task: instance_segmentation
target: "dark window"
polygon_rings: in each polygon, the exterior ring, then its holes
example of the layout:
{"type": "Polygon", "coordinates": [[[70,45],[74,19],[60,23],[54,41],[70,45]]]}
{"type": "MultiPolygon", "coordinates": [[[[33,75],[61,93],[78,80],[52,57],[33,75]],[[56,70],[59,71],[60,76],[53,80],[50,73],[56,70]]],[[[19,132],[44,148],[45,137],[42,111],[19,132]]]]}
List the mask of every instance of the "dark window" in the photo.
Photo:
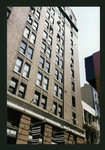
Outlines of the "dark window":
{"type": "Polygon", "coordinates": [[[57,96],[58,96],[58,87],[55,83],[54,88],[54,95],[57,96]]]}
{"type": "Polygon", "coordinates": [[[56,68],[55,70],[55,79],[57,79],[58,81],[59,72],[56,68]]]}
{"type": "Polygon", "coordinates": [[[18,94],[19,97],[24,98],[25,96],[26,89],[26,85],[22,83],[21,82],[18,94]]]}
{"type": "Polygon", "coordinates": [[[43,85],[43,89],[48,90],[48,86],[49,80],[48,78],[44,77],[43,85]]]}
{"type": "Polygon", "coordinates": [[[55,102],[53,102],[53,112],[56,116],[57,114],[57,103],[55,102]]]}
{"type": "Polygon", "coordinates": [[[44,68],[44,58],[42,57],[40,57],[39,64],[40,67],[43,68],[44,68]]]}
{"type": "Polygon", "coordinates": [[[26,43],[22,41],[20,47],[19,52],[23,53],[24,55],[25,53],[27,44],[26,43]]]}
{"type": "Polygon", "coordinates": [[[74,70],[71,69],[71,77],[74,78],[74,70]]]}
{"type": "Polygon", "coordinates": [[[74,113],[72,113],[73,123],[74,124],[76,125],[76,114],[74,113]]]}
{"type": "Polygon", "coordinates": [[[59,58],[60,57],[56,56],[56,65],[59,65],[59,58]]]}
{"type": "Polygon", "coordinates": [[[30,30],[26,27],[24,31],[24,34],[23,34],[25,38],[29,38],[30,30]]]}
{"type": "Polygon", "coordinates": [[[75,98],[76,97],[72,96],[72,106],[75,108],[76,107],[75,102],[75,98]]]}
{"type": "Polygon", "coordinates": [[[29,76],[30,69],[30,65],[26,63],[25,64],[23,72],[23,76],[24,76],[28,78],[29,76]]]}
{"type": "Polygon", "coordinates": [[[9,17],[11,12],[8,8],[7,11],[7,21],[9,17]]]}
{"type": "Polygon", "coordinates": [[[30,47],[28,47],[27,58],[32,59],[33,53],[33,49],[30,47]]]}
{"type": "Polygon", "coordinates": [[[16,92],[18,82],[19,81],[14,78],[12,78],[10,82],[10,85],[8,91],[13,94],[17,93],[16,92]]]}
{"type": "Polygon", "coordinates": [[[49,31],[52,35],[53,33],[53,29],[51,25],[50,24],[49,31]]]}
{"type": "Polygon", "coordinates": [[[62,117],[62,106],[59,105],[58,110],[58,116],[61,117],[62,117]]]}
{"type": "Polygon", "coordinates": [[[48,47],[47,50],[47,54],[46,54],[48,58],[51,58],[51,51],[48,47]]]}
{"type": "Polygon", "coordinates": [[[40,86],[42,85],[42,74],[38,72],[36,84],[40,86]]]}
{"type": "Polygon", "coordinates": [[[62,83],[63,83],[63,74],[61,72],[59,75],[59,82],[62,83]]]}
{"type": "Polygon", "coordinates": [[[52,15],[55,15],[55,11],[52,7],[51,11],[52,15]]]}
{"type": "Polygon", "coordinates": [[[71,54],[73,57],[73,49],[71,47],[71,54]]]}
{"type": "Polygon", "coordinates": [[[71,30],[70,34],[71,32],[71,37],[73,37],[73,32],[71,30]]]}
{"type": "Polygon", "coordinates": [[[27,20],[30,25],[32,25],[33,20],[32,19],[30,15],[28,16],[28,20],[27,20]]]}
{"type": "Polygon", "coordinates": [[[41,106],[42,109],[46,109],[47,97],[46,97],[43,95],[42,94],[41,106]]]}
{"type": "Polygon", "coordinates": [[[38,24],[35,20],[33,24],[33,28],[36,32],[38,29],[38,24]]]}
{"type": "Polygon", "coordinates": [[[39,21],[40,17],[40,14],[37,10],[35,16],[39,21]]]}
{"type": "Polygon", "coordinates": [[[15,65],[14,70],[20,73],[21,71],[22,66],[23,62],[20,58],[17,58],[16,64],[15,65]]]}
{"type": "Polygon", "coordinates": [[[40,94],[39,92],[35,91],[33,104],[37,105],[38,106],[39,106],[40,94]]]}
{"type": "Polygon", "coordinates": [[[33,15],[35,13],[35,9],[31,7],[30,6],[30,10],[33,15]]]}
{"type": "Polygon", "coordinates": [[[71,82],[72,86],[72,91],[75,92],[75,86],[74,82],[71,82]]]}
{"type": "Polygon", "coordinates": [[[35,44],[36,36],[33,32],[31,35],[30,42],[33,44],[35,44]]]}
{"type": "Polygon", "coordinates": [[[73,42],[74,41],[70,40],[71,42],[72,47],[73,46],[73,42]]]}
{"type": "Polygon", "coordinates": [[[44,53],[46,53],[46,46],[43,42],[42,44],[41,51],[44,53]]]}
{"type": "Polygon", "coordinates": [[[50,71],[50,63],[46,61],[45,68],[45,70],[48,74],[50,71]]]}
{"type": "Polygon", "coordinates": [[[59,98],[62,99],[62,88],[59,88],[59,98]]]}
{"type": "Polygon", "coordinates": [[[46,12],[46,15],[47,19],[50,19],[50,15],[49,12],[46,12]]]}

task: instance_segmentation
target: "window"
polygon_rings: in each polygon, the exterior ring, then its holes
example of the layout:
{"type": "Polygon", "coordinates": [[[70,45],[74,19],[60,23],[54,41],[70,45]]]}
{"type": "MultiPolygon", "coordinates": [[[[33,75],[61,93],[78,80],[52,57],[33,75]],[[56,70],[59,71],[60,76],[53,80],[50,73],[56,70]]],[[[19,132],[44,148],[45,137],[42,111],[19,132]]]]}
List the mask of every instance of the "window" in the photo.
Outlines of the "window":
{"type": "Polygon", "coordinates": [[[16,92],[17,84],[18,84],[18,80],[17,80],[14,78],[12,78],[10,82],[10,85],[8,91],[13,94],[17,93],[16,92]]]}
{"type": "Polygon", "coordinates": [[[57,79],[58,81],[59,72],[56,68],[55,70],[55,79],[57,79]]]}
{"type": "Polygon", "coordinates": [[[45,68],[45,70],[48,74],[50,71],[50,63],[46,61],[45,68]]]}
{"type": "Polygon", "coordinates": [[[71,54],[73,57],[73,49],[71,47],[71,54]]]}
{"type": "Polygon", "coordinates": [[[62,117],[62,106],[59,105],[58,110],[58,116],[61,117],[62,117]]]}
{"type": "Polygon", "coordinates": [[[59,98],[62,99],[62,88],[59,88],[59,98]]]}
{"type": "Polygon", "coordinates": [[[74,82],[70,83],[72,84],[72,91],[75,92],[75,86],[74,82]]]}
{"type": "Polygon", "coordinates": [[[74,124],[76,125],[76,114],[74,113],[72,113],[73,123],[74,124]]]}
{"type": "Polygon", "coordinates": [[[71,33],[71,37],[73,37],[73,32],[71,30],[70,35],[71,33]]]}
{"type": "Polygon", "coordinates": [[[58,54],[60,51],[60,47],[57,43],[57,47],[56,50],[58,54]]]}
{"type": "Polygon", "coordinates": [[[40,10],[43,8],[41,7],[36,7],[40,10]]]}
{"type": "Polygon", "coordinates": [[[44,58],[42,57],[40,57],[39,63],[39,67],[44,68],[44,58]]]}
{"type": "Polygon", "coordinates": [[[29,77],[30,65],[29,66],[26,62],[24,68],[23,72],[23,76],[27,77],[28,78],[29,77]]]}
{"type": "Polygon", "coordinates": [[[52,39],[49,35],[48,42],[48,43],[51,47],[52,43],[52,39]]]}
{"type": "Polygon", "coordinates": [[[55,83],[54,88],[54,96],[58,96],[58,87],[55,83]]]}
{"type": "Polygon", "coordinates": [[[48,7],[49,10],[51,10],[51,7],[48,7]]]}
{"type": "Polygon", "coordinates": [[[60,33],[61,29],[61,28],[58,24],[58,30],[60,33]]]}
{"type": "Polygon", "coordinates": [[[74,107],[76,107],[75,102],[75,98],[76,97],[72,96],[72,107],[76,108],[74,107]]]}
{"type": "Polygon", "coordinates": [[[38,23],[35,21],[34,20],[33,28],[36,32],[38,29],[38,23]]]}
{"type": "Polygon", "coordinates": [[[61,45],[64,45],[64,41],[61,37],[61,45]]]}
{"type": "Polygon", "coordinates": [[[54,23],[54,19],[51,15],[50,21],[53,25],[54,23]]]}
{"type": "Polygon", "coordinates": [[[38,72],[36,84],[40,86],[42,86],[42,74],[38,72]]]}
{"type": "Polygon", "coordinates": [[[43,37],[45,39],[47,39],[48,35],[44,30],[43,37]]]}
{"type": "Polygon", "coordinates": [[[23,53],[24,55],[25,53],[27,44],[26,43],[22,41],[20,47],[19,52],[23,53]]]}
{"type": "Polygon", "coordinates": [[[61,29],[61,35],[64,36],[64,31],[65,30],[61,29]]]}
{"type": "Polygon", "coordinates": [[[60,68],[63,69],[63,62],[64,61],[60,60],[60,68]]]}
{"type": "Polygon", "coordinates": [[[28,16],[28,20],[27,20],[30,25],[32,25],[33,20],[32,19],[30,15],[28,16]]]}
{"type": "Polygon", "coordinates": [[[64,57],[63,56],[63,49],[61,47],[60,52],[60,56],[64,57]]]}
{"type": "Polygon", "coordinates": [[[51,25],[50,26],[49,31],[52,35],[53,33],[53,29],[51,25]]]}
{"type": "Polygon", "coordinates": [[[24,98],[25,97],[26,85],[22,83],[21,82],[18,94],[19,97],[24,98]]]}
{"type": "Polygon", "coordinates": [[[7,21],[9,17],[11,12],[8,8],[7,11],[7,21]]]}
{"type": "Polygon", "coordinates": [[[35,16],[39,21],[40,17],[40,14],[37,10],[35,16]]]}
{"type": "Polygon", "coordinates": [[[57,34],[57,39],[60,43],[60,36],[61,35],[57,34]]]}
{"type": "Polygon", "coordinates": [[[47,54],[46,54],[48,58],[51,58],[51,51],[48,47],[47,50],[47,54]]]}
{"type": "Polygon", "coordinates": [[[74,65],[74,61],[71,57],[71,64],[74,65]]]}
{"type": "Polygon", "coordinates": [[[43,89],[48,90],[48,86],[49,80],[48,78],[44,77],[43,85],[43,89]]]}
{"type": "Polygon", "coordinates": [[[64,21],[61,22],[62,27],[64,27],[64,21]]]}
{"type": "Polygon", "coordinates": [[[20,73],[21,71],[21,69],[23,61],[19,58],[18,57],[15,65],[14,70],[20,73]]]}
{"type": "Polygon", "coordinates": [[[32,33],[31,36],[30,41],[33,45],[34,43],[35,45],[36,35],[32,33]]]}
{"type": "Polygon", "coordinates": [[[53,102],[53,112],[56,116],[57,114],[57,103],[55,102],[53,102]]]}
{"type": "Polygon", "coordinates": [[[31,7],[30,6],[30,10],[33,15],[35,13],[35,9],[31,7]]]}
{"type": "Polygon", "coordinates": [[[35,91],[33,104],[37,105],[38,106],[39,106],[40,94],[39,92],[35,91]]]}
{"type": "Polygon", "coordinates": [[[71,69],[71,77],[74,78],[74,70],[71,69]]]}
{"type": "Polygon", "coordinates": [[[59,65],[59,58],[60,57],[56,56],[56,65],[59,65]]]}
{"type": "Polygon", "coordinates": [[[61,72],[59,75],[59,82],[62,83],[63,83],[63,74],[61,72]]]}
{"type": "Polygon", "coordinates": [[[70,40],[71,42],[71,46],[73,46],[73,42],[74,41],[70,40]]]}
{"type": "Polygon", "coordinates": [[[24,31],[24,34],[23,34],[25,38],[29,38],[30,30],[26,27],[24,31]]]}
{"type": "Polygon", "coordinates": [[[46,109],[47,97],[46,97],[43,95],[42,94],[41,106],[42,109],[46,109]]]}
{"type": "Polygon", "coordinates": [[[47,11],[46,14],[47,19],[50,19],[50,15],[47,11]]]}
{"type": "Polygon", "coordinates": [[[55,11],[52,7],[51,11],[52,15],[55,15],[55,11]]]}
{"type": "Polygon", "coordinates": [[[48,29],[49,25],[49,24],[45,19],[45,28],[48,29]]]}
{"type": "Polygon", "coordinates": [[[30,47],[28,47],[27,58],[31,59],[32,61],[33,49],[30,47]]]}
{"type": "Polygon", "coordinates": [[[42,44],[41,50],[44,54],[46,51],[46,46],[43,42],[42,44]]]}

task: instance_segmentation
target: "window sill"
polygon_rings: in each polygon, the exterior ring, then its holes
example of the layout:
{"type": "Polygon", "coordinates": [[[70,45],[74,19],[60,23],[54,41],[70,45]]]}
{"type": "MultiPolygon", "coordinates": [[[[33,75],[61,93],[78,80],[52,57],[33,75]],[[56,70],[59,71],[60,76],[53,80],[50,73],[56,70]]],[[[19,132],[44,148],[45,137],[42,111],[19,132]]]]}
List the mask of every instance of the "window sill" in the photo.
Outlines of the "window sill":
{"type": "Polygon", "coordinates": [[[75,92],[74,91],[70,91],[74,94],[75,96],[75,92]]]}
{"type": "Polygon", "coordinates": [[[43,88],[44,91],[48,93],[48,90],[47,90],[43,88]]]}
{"type": "Polygon", "coordinates": [[[32,59],[30,59],[27,57],[26,57],[31,63],[32,61],[32,59]]]}
{"type": "Polygon", "coordinates": [[[55,80],[56,81],[62,85],[63,87],[63,83],[59,82],[60,81],[54,78],[55,80]]]}
{"type": "Polygon", "coordinates": [[[42,87],[36,84],[35,85],[41,89],[42,89],[42,87]]]}
{"type": "Polygon", "coordinates": [[[71,80],[75,81],[75,78],[71,77],[71,80]]]}
{"type": "Polygon", "coordinates": [[[72,106],[72,109],[76,110],[76,108],[72,106]]]}
{"type": "Polygon", "coordinates": [[[43,71],[45,70],[39,66],[37,67],[39,68],[43,71]]]}
{"type": "Polygon", "coordinates": [[[54,95],[52,96],[57,99],[62,102],[63,102],[63,100],[54,95]]]}
{"type": "Polygon", "coordinates": [[[30,79],[22,75],[22,77],[26,79],[27,80],[28,80],[30,79]]]}
{"type": "Polygon", "coordinates": [[[29,40],[29,38],[26,38],[23,34],[22,36],[27,40],[29,40]]]}
{"type": "Polygon", "coordinates": [[[29,43],[31,43],[34,47],[35,45],[35,43],[32,43],[30,40],[29,43]]]}
{"type": "Polygon", "coordinates": [[[25,54],[24,54],[19,51],[18,52],[25,57],[25,54]]]}
{"type": "Polygon", "coordinates": [[[14,72],[19,75],[20,75],[20,73],[14,70],[12,71],[14,72]]]}
{"type": "Polygon", "coordinates": [[[63,69],[61,68],[59,68],[61,67],[55,64],[59,69],[63,71],[63,69]]]}

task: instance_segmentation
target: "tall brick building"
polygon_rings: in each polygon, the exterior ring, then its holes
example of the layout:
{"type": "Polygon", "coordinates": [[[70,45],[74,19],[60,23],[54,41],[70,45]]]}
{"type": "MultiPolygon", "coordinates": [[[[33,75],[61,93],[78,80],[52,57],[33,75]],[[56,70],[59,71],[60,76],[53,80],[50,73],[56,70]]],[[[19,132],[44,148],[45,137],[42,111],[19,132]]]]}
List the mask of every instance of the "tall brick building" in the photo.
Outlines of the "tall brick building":
{"type": "Polygon", "coordinates": [[[85,136],[83,126],[82,110],[81,101],[80,81],[79,72],[78,49],[78,41],[76,19],[72,11],[69,7],[8,7],[7,10],[7,144],[73,144],[85,144],[85,136]]]}

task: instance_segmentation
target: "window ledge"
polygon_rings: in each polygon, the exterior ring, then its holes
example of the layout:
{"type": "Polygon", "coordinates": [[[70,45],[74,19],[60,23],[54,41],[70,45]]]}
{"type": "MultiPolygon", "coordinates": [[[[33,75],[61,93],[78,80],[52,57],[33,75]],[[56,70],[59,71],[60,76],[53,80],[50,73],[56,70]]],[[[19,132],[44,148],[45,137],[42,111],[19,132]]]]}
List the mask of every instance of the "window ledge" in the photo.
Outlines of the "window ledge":
{"type": "Polygon", "coordinates": [[[30,59],[27,57],[26,57],[31,63],[32,61],[32,59],[30,59]]]}
{"type": "Polygon", "coordinates": [[[14,72],[19,75],[20,75],[20,73],[14,70],[12,71],[14,72]]]}
{"type": "Polygon", "coordinates": [[[47,90],[43,88],[44,91],[48,93],[48,90],[47,90]]]}
{"type": "Polygon", "coordinates": [[[60,101],[63,102],[63,100],[54,95],[52,96],[54,97],[60,101]]]}
{"type": "Polygon", "coordinates": [[[75,78],[71,77],[71,80],[75,81],[75,78]]]}
{"type": "Polygon", "coordinates": [[[63,83],[59,82],[60,81],[54,78],[55,80],[56,81],[62,85],[63,87],[63,83]]]}
{"type": "Polygon", "coordinates": [[[42,87],[36,84],[35,85],[41,89],[42,89],[42,87]]]}
{"type": "Polygon", "coordinates": [[[28,80],[30,79],[22,75],[22,77],[26,79],[27,80],[28,80]]]}
{"type": "Polygon", "coordinates": [[[72,106],[72,109],[76,110],[76,108],[72,106]]]}
{"type": "Polygon", "coordinates": [[[18,52],[25,57],[25,54],[24,54],[19,51],[18,52]]]}
{"type": "Polygon", "coordinates": [[[74,91],[70,91],[74,94],[75,96],[75,92],[74,91]]]}
{"type": "Polygon", "coordinates": [[[29,43],[30,43],[34,46],[36,45],[34,44],[33,44],[30,40],[29,43]]]}

